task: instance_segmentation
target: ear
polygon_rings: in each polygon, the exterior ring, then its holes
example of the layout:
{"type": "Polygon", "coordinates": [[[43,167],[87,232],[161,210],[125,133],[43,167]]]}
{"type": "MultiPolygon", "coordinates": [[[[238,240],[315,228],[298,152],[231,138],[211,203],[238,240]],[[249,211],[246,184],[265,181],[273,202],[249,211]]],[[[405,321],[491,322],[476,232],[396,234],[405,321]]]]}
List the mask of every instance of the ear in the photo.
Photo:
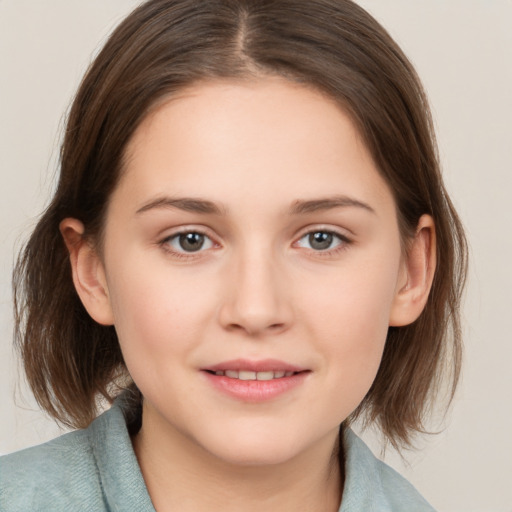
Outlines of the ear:
{"type": "Polygon", "coordinates": [[[426,304],[433,281],[436,265],[436,244],[435,225],[431,215],[423,215],[419,220],[414,238],[410,244],[402,265],[401,273],[391,311],[389,323],[390,326],[404,326],[412,323],[419,317],[426,304]]]}
{"type": "Polygon", "coordinates": [[[67,218],[60,222],[60,231],[69,252],[72,271],[72,276],[75,288],[84,306],[92,318],[101,325],[114,325],[103,263],[96,251],[88,240],[84,236],[84,226],[79,220],[72,218],[67,218]]]}

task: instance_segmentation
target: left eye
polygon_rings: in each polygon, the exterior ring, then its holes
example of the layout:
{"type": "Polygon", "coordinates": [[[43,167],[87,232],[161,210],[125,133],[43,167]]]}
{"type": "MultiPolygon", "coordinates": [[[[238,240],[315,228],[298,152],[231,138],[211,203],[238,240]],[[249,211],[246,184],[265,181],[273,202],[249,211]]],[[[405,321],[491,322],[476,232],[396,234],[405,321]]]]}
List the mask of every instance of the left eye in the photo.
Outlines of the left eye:
{"type": "Polygon", "coordinates": [[[209,249],[214,246],[212,240],[204,234],[197,232],[183,232],[170,237],[166,241],[167,244],[171,246],[174,251],[179,252],[191,253],[209,249]]]}
{"type": "Polygon", "coordinates": [[[298,246],[303,247],[317,251],[324,251],[335,248],[346,241],[338,234],[328,231],[314,231],[316,232],[311,232],[303,236],[297,243],[298,246]]]}

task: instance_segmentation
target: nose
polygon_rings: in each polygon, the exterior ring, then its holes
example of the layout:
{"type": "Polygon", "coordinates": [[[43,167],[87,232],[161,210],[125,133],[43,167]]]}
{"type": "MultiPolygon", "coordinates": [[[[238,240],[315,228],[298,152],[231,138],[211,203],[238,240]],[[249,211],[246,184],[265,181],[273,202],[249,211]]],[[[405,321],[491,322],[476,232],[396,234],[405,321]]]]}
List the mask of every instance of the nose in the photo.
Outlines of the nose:
{"type": "Polygon", "coordinates": [[[232,331],[239,331],[254,337],[272,333],[276,334],[287,330],[292,322],[293,314],[286,274],[283,268],[271,254],[259,250],[258,254],[242,255],[235,260],[228,271],[229,275],[225,283],[223,298],[219,313],[219,321],[225,329],[232,331]]]}

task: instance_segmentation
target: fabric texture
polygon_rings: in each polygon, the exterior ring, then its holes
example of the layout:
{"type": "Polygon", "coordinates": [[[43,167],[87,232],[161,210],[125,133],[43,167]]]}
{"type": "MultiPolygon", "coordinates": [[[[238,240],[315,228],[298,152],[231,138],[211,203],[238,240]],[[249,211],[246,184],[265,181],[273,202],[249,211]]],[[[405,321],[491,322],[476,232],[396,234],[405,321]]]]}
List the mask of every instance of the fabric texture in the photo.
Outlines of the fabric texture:
{"type": "MultiPolygon", "coordinates": [[[[0,512],[107,512],[155,512],[134,453],[123,412],[123,401],[119,398],[110,409],[101,415],[86,429],[69,433],[47,443],[20,451],[0,458],[0,512]]],[[[367,446],[349,429],[345,429],[343,443],[345,454],[345,484],[340,512],[434,512],[432,508],[405,479],[387,465],[375,458],[367,446]]]]}

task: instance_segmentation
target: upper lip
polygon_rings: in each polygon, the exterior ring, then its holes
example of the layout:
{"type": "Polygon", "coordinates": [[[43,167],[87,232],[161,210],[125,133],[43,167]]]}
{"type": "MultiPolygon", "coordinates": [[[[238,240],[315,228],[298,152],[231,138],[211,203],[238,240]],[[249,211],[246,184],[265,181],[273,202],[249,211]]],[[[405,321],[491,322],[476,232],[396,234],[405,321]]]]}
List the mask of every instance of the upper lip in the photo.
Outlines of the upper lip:
{"type": "Polygon", "coordinates": [[[301,372],[307,370],[306,368],[275,359],[254,360],[242,359],[237,359],[223,362],[202,368],[204,370],[215,372],[216,371],[235,370],[243,370],[257,372],[281,371],[290,372],[301,372]]]}

